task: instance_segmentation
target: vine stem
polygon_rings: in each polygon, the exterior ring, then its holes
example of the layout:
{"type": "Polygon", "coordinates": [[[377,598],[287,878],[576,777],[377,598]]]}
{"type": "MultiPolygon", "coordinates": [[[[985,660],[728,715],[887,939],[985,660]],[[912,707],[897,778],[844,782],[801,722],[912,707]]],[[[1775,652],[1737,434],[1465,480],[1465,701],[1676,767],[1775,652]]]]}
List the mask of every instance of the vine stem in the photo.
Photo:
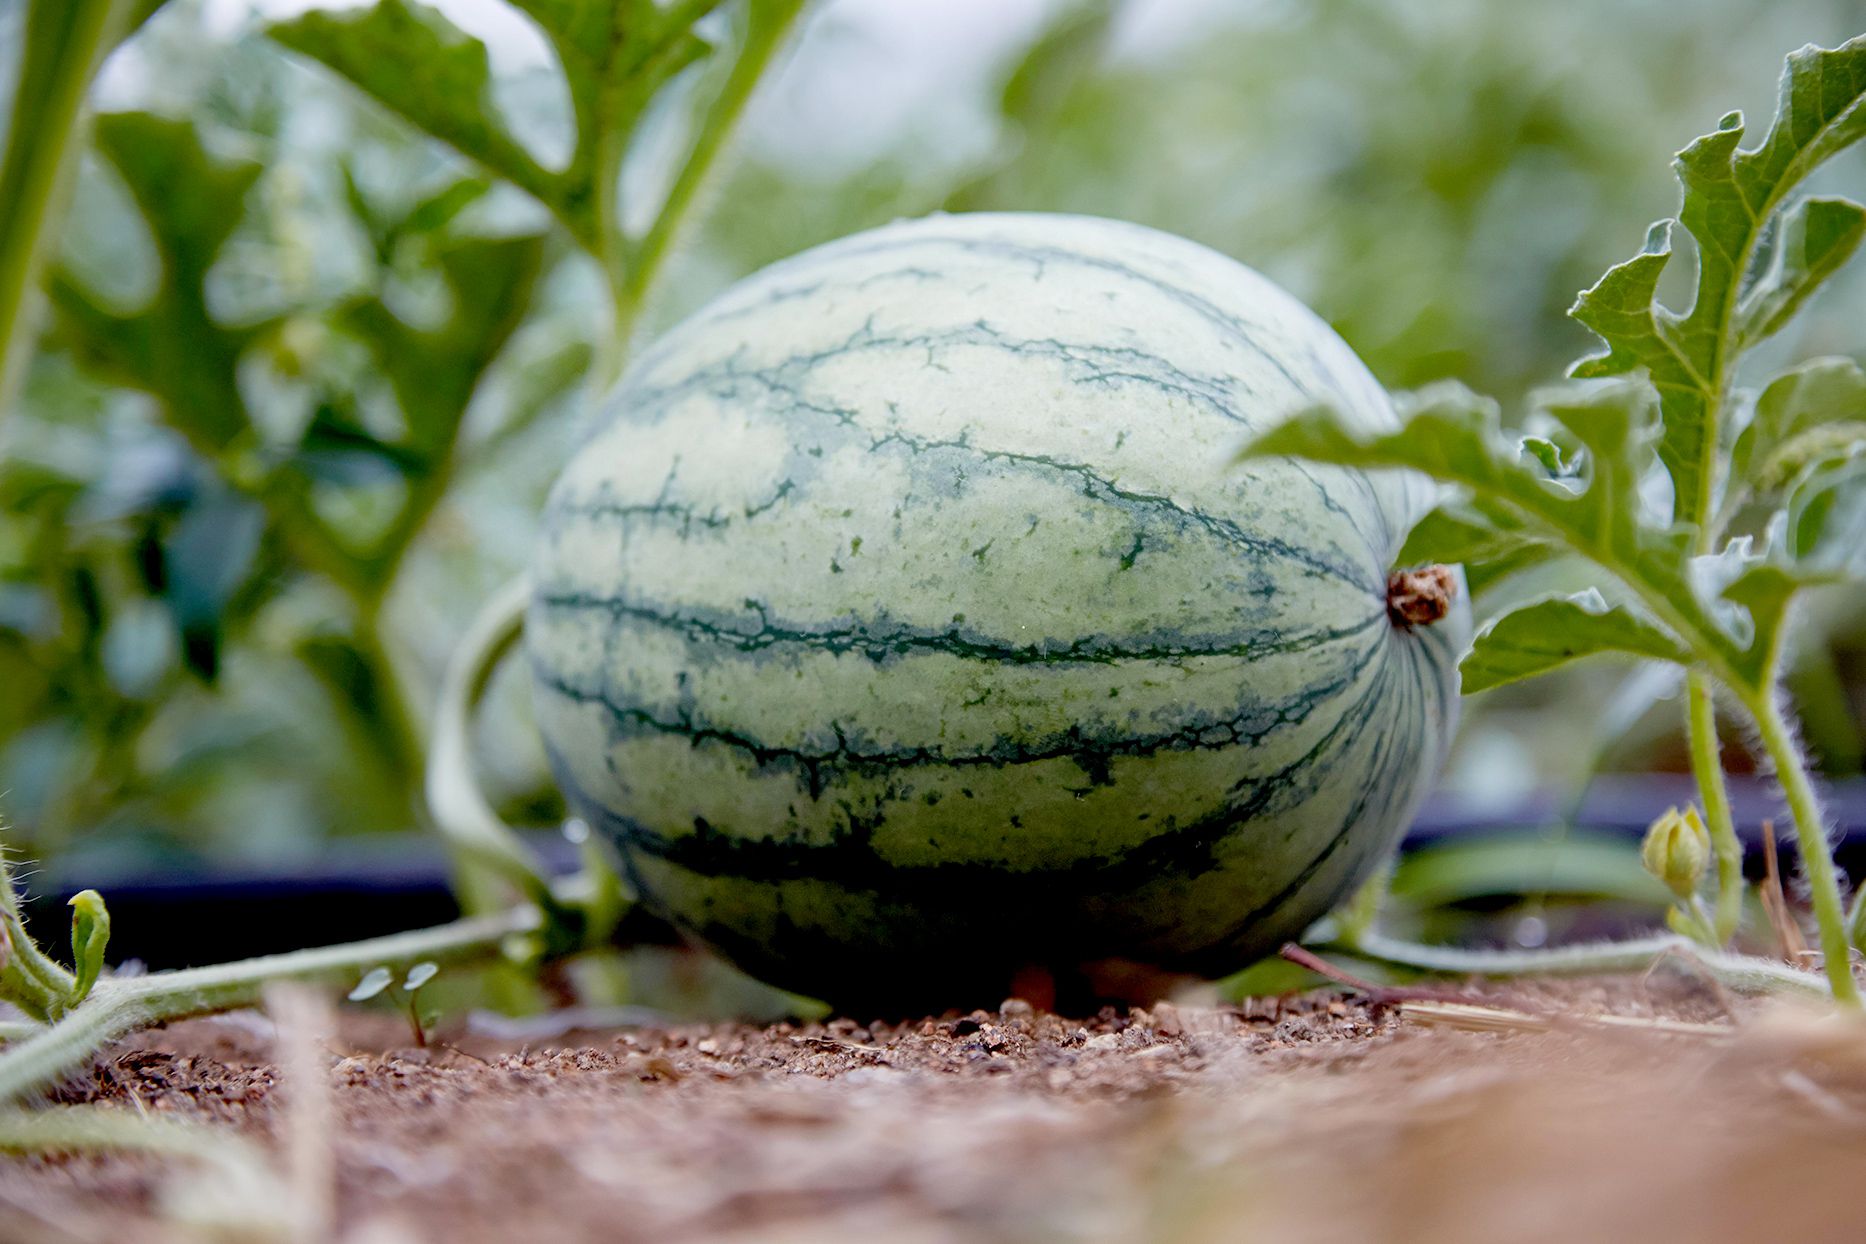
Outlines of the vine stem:
{"type": "Polygon", "coordinates": [[[757,87],[802,10],[804,0],[749,0],[746,40],[724,85],[706,112],[698,134],[652,225],[634,248],[626,272],[618,281],[610,270],[615,307],[611,337],[597,358],[592,376],[596,392],[605,392],[619,377],[633,346],[640,318],[664,266],[694,214],[695,206],[716,170],[719,155],[724,150],[757,87]]]}
{"type": "Polygon", "coordinates": [[[1835,999],[1857,1009],[1861,1001],[1852,968],[1846,918],[1819,802],[1809,777],[1805,762],[1782,713],[1778,698],[1771,689],[1746,704],[1755,719],[1763,747],[1773,763],[1792,816],[1802,866],[1809,888],[1824,964],[1835,999]]]}
{"type": "Polygon", "coordinates": [[[1718,945],[1727,944],[1736,932],[1741,916],[1744,885],[1742,845],[1737,835],[1722,767],[1712,688],[1708,678],[1695,668],[1687,673],[1687,738],[1694,777],[1704,804],[1705,818],[1717,865],[1717,888],[1710,928],[1718,945]]]}
{"type": "Polygon", "coordinates": [[[496,872],[535,900],[548,893],[544,866],[498,815],[487,800],[475,776],[472,762],[471,715],[499,662],[520,637],[529,591],[529,577],[521,575],[508,582],[483,605],[448,660],[436,709],[425,782],[428,809],[436,828],[457,853],[496,872]]]}
{"type": "Polygon", "coordinates": [[[1678,955],[1695,963],[1725,986],[1748,992],[1791,992],[1829,1000],[1835,996],[1821,977],[1780,962],[1713,949],[1683,936],[1664,934],[1630,940],[1531,950],[1501,950],[1432,946],[1401,940],[1370,931],[1322,945],[1376,961],[1433,972],[1462,975],[1572,975],[1642,971],[1669,955],[1678,955]]]}
{"type": "Polygon", "coordinates": [[[0,1053],[0,1102],[11,1102],[52,1086],[110,1042],[142,1026],[253,1004],[268,983],[285,980],[338,981],[379,965],[399,969],[421,961],[458,961],[497,956],[509,938],[538,932],[544,920],[537,907],[522,904],[497,914],[466,919],[440,926],[339,945],[261,957],[221,965],[99,981],[88,998],[56,1022],[32,1032],[0,1053]]]}
{"type": "Polygon", "coordinates": [[[28,6],[23,50],[4,156],[0,158],[0,418],[11,408],[37,337],[35,291],[60,218],[58,208],[75,173],[87,123],[86,90],[106,54],[129,29],[133,0],[36,0],[28,6]]]}
{"type": "Polygon", "coordinates": [[[0,849],[0,995],[37,1021],[55,1017],[69,1005],[76,988],[75,976],[46,955],[26,932],[10,866],[0,849]]]}
{"type": "Polygon", "coordinates": [[[266,1237],[288,1234],[293,1224],[289,1209],[295,1198],[256,1144],[228,1130],[114,1107],[72,1104],[56,1110],[0,1109],[0,1151],[23,1152],[111,1150],[139,1152],[194,1161],[204,1167],[211,1184],[212,1207],[217,1224],[262,1230],[266,1237]],[[229,1217],[229,1210],[237,1207],[237,1216],[229,1217]]]}

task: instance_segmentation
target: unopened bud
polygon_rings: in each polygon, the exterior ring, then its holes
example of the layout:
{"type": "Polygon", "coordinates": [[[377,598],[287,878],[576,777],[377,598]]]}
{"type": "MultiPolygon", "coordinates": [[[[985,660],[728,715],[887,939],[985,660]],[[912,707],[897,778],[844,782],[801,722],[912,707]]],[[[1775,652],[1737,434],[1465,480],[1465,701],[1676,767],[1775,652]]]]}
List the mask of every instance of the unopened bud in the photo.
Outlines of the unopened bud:
{"type": "Polygon", "coordinates": [[[102,972],[111,930],[111,920],[105,903],[98,891],[87,889],[73,896],[68,902],[72,912],[71,946],[74,968],[74,984],[71,1001],[75,1004],[86,997],[102,972]]]}
{"type": "Polygon", "coordinates": [[[1676,807],[1669,810],[1652,823],[1642,845],[1642,863],[1647,871],[1662,882],[1679,898],[1688,899],[1695,894],[1709,862],[1711,847],[1709,835],[1695,807],[1688,806],[1681,812],[1676,807]]]}

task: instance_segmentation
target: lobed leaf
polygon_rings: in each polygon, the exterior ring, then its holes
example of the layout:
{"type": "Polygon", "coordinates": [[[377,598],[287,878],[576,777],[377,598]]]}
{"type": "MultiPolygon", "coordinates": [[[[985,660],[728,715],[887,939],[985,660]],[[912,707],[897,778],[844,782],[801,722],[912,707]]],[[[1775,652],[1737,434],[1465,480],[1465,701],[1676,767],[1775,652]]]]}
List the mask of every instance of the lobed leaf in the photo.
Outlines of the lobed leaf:
{"type": "Polygon", "coordinates": [[[1866,570],[1866,439],[1846,449],[1809,464],[1790,488],[1781,517],[1782,544],[1804,574],[1857,575],[1866,570]]]}
{"type": "Polygon", "coordinates": [[[208,313],[206,287],[209,270],[244,213],[244,200],[262,170],[254,161],[211,156],[192,123],[139,111],[100,114],[94,136],[100,154],[116,168],[148,223],[161,268],[156,295],[145,308],[128,316],[107,310],[66,267],[55,268],[48,278],[58,332],[96,369],[113,379],[157,396],[172,423],[201,451],[217,453],[247,429],[248,419],[236,379],[237,356],[266,325],[227,328],[208,313]]]}
{"type": "Polygon", "coordinates": [[[543,236],[534,234],[505,237],[448,239],[440,244],[435,257],[453,296],[451,316],[436,328],[416,328],[395,314],[379,297],[365,298],[346,307],[338,319],[368,345],[396,394],[408,423],[409,449],[420,455],[439,454],[450,444],[481,377],[524,316],[542,262],[543,236]]]}
{"type": "Polygon", "coordinates": [[[1820,285],[1850,258],[1866,234],[1866,208],[1843,198],[1810,198],[1792,206],[1781,218],[1768,269],[1757,280],[1739,308],[1735,331],[1737,348],[1745,348],[1766,339],[1786,324],[1820,285]]]}
{"type": "Polygon", "coordinates": [[[1692,657],[1682,642],[1653,623],[1620,606],[1609,607],[1598,591],[1590,589],[1579,594],[1541,599],[1509,612],[1479,631],[1460,666],[1464,693],[1469,694],[1544,673],[1579,658],[1605,652],[1616,652],[1687,665],[1692,657]]]}
{"type": "Polygon", "coordinates": [[[1852,359],[1835,357],[1812,359],[1770,381],[1756,401],[1753,417],[1734,444],[1731,461],[1733,499],[1752,493],[1765,494],[1779,490],[1811,463],[1866,439],[1866,373],[1852,359]]]}
{"type": "Polygon", "coordinates": [[[1716,487],[1720,406],[1739,351],[1781,325],[1859,241],[1859,208],[1838,200],[1814,200],[1771,228],[1786,198],[1819,164],[1866,134],[1866,35],[1833,49],[1803,48],[1787,58],[1776,119],[1759,147],[1743,151],[1744,122],[1740,113],[1727,114],[1716,131],[1689,144],[1674,161],[1684,192],[1679,219],[1697,242],[1698,271],[1691,308],[1680,315],[1657,303],[1656,285],[1671,255],[1670,220],[1652,226],[1641,254],[1617,266],[1579,297],[1570,314],[1601,337],[1607,350],[1577,363],[1571,373],[1582,378],[1622,375],[1643,367],[1660,395],[1665,425],[1659,451],[1674,484],[1674,517],[1704,527],[1716,487]],[[1773,261],[1738,305],[1752,266],[1772,236],[1776,240],[1773,261]]]}
{"type": "MultiPolygon", "coordinates": [[[[1716,662],[1726,676],[1745,685],[1759,685],[1776,650],[1780,611],[1751,620],[1744,601],[1705,581],[1692,556],[1692,532],[1686,527],[1659,528],[1642,520],[1638,478],[1650,458],[1653,423],[1650,401],[1637,386],[1611,386],[1547,406],[1547,413],[1573,435],[1586,452],[1583,481],[1549,480],[1533,457],[1527,461],[1503,439],[1496,405],[1456,386],[1439,386],[1422,394],[1400,429],[1369,434],[1327,408],[1311,408],[1249,442],[1241,456],[1290,456],[1363,469],[1408,468],[1465,488],[1488,511],[1505,513],[1524,533],[1590,559],[1631,588],[1662,626],[1695,656],[1716,662]]],[[[1742,550],[1721,584],[1735,583],[1741,570],[1761,560],[1742,550]]]]}
{"type": "MultiPolygon", "coordinates": [[[[534,20],[554,49],[571,105],[576,134],[569,161],[561,171],[545,168],[503,123],[492,101],[488,50],[483,43],[419,0],[380,0],[368,9],[341,12],[313,11],[270,27],[271,36],[288,48],[321,62],[403,119],[540,200],[585,249],[613,261],[620,242],[620,215],[614,203],[622,161],[631,135],[652,99],[674,76],[714,50],[694,26],[723,5],[724,0],[686,0],[662,5],[646,0],[510,0],[534,20]]],[[[754,22],[768,9],[794,9],[798,0],[754,0],[750,7],[754,22]]]]}
{"type": "Polygon", "coordinates": [[[1516,573],[1560,555],[1559,547],[1526,531],[1506,515],[1492,516],[1470,502],[1450,501],[1430,510],[1412,529],[1396,560],[1403,566],[1436,562],[1463,565],[1468,589],[1475,594],[1516,573]]]}
{"type": "Polygon", "coordinates": [[[493,108],[488,51],[482,42],[458,28],[440,12],[415,0],[381,0],[367,8],[336,12],[315,10],[269,28],[269,35],[284,46],[325,64],[390,110],[553,207],[562,202],[554,179],[509,132],[493,108]]]}

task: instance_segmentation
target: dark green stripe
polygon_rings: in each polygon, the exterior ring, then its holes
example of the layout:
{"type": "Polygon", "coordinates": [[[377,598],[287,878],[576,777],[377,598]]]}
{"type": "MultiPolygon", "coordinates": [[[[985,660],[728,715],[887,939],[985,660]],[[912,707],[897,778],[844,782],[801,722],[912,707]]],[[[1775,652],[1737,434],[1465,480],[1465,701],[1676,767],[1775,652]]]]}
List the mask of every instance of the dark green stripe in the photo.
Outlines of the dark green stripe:
{"type": "Polygon", "coordinates": [[[924,652],[1001,664],[1115,664],[1140,661],[1172,662],[1205,657],[1263,657],[1309,650],[1387,625],[1385,606],[1353,625],[1288,631],[1271,627],[1220,636],[1193,636],[1167,631],[1120,637],[1098,635],[1012,644],[976,630],[958,626],[931,628],[896,622],[883,613],[872,619],[847,618],[815,625],[771,617],[766,607],[751,599],[744,609],[757,615],[748,627],[745,612],[671,607],[642,600],[572,591],[542,590],[533,600],[545,610],[607,613],[611,618],[677,632],[690,642],[745,653],[793,649],[864,656],[877,664],[924,652]]]}
{"type": "Polygon", "coordinates": [[[1000,738],[980,752],[948,753],[934,747],[871,748],[859,732],[837,721],[826,724],[837,740],[833,747],[786,746],[765,742],[725,725],[703,719],[685,703],[661,709],[616,698],[605,688],[578,687],[532,655],[535,683],[573,702],[603,706],[610,718],[616,742],[632,736],[678,736],[697,746],[724,746],[747,754],[760,769],[792,769],[813,798],[821,794],[838,773],[883,774],[919,767],[1001,767],[1061,759],[1073,760],[1094,784],[1107,781],[1113,760],[1172,750],[1201,750],[1258,744],[1278,730],[1299,723],[1357,679],[1390,642],[1383,634],[1333,677],[1281,702],[1251,700],[1242,704],[1227,718],[1204,713],[1175,727],[1146,735],[1119,728],[1094,733],[1077,723],[1065,731],[1037,739],[1000,738]]]}

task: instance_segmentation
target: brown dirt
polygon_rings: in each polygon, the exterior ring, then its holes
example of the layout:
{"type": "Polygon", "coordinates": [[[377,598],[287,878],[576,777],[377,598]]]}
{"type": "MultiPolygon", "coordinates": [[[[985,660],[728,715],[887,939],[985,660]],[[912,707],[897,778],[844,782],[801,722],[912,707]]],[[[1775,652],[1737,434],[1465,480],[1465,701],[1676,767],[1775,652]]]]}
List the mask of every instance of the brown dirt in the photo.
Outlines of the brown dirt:
{"type": "MultiPolygon", "coordinates": [[[[1010,1002],[1003,1010],[894,1025],[720,1025],[575,1033],[531,1048],[461,1033],[433,1052],[390,1048],[407,1033],[380,1019],[350,1014],[324,1048],[335,1118],[325,1137],[335,1164],[335,1238],[359,1244],[423,1241],[1225,1240],[1364,1241],[1855,1240],[1866,1235],[1858,1194],[1866,1163],[1866,1028],[1721,996],[1682,979],[1573,983],[1488,996],[1548,1016],[1546,1031],[1467,1032],[1398,1009],[1318,994],[1240,1009],[1170,1006],[1072,1021],[1010,1002]],[[1572,1017],[1601,1012],[1728,1026],[1722,1036],[1589,1028],[1572,1017]]],[[[185,1023],[123,1044],[60,1097],[205,1121],[274,1144],[292,1109],[274,1064],[270,1021],[251,1015],[185,1023]]],[[[136,1242],[202,1238],[205,1227],[179,1224],[165,1195],[188,1169],[140,1156],[0,1158],[0,1239],[136,1242]]]]}

